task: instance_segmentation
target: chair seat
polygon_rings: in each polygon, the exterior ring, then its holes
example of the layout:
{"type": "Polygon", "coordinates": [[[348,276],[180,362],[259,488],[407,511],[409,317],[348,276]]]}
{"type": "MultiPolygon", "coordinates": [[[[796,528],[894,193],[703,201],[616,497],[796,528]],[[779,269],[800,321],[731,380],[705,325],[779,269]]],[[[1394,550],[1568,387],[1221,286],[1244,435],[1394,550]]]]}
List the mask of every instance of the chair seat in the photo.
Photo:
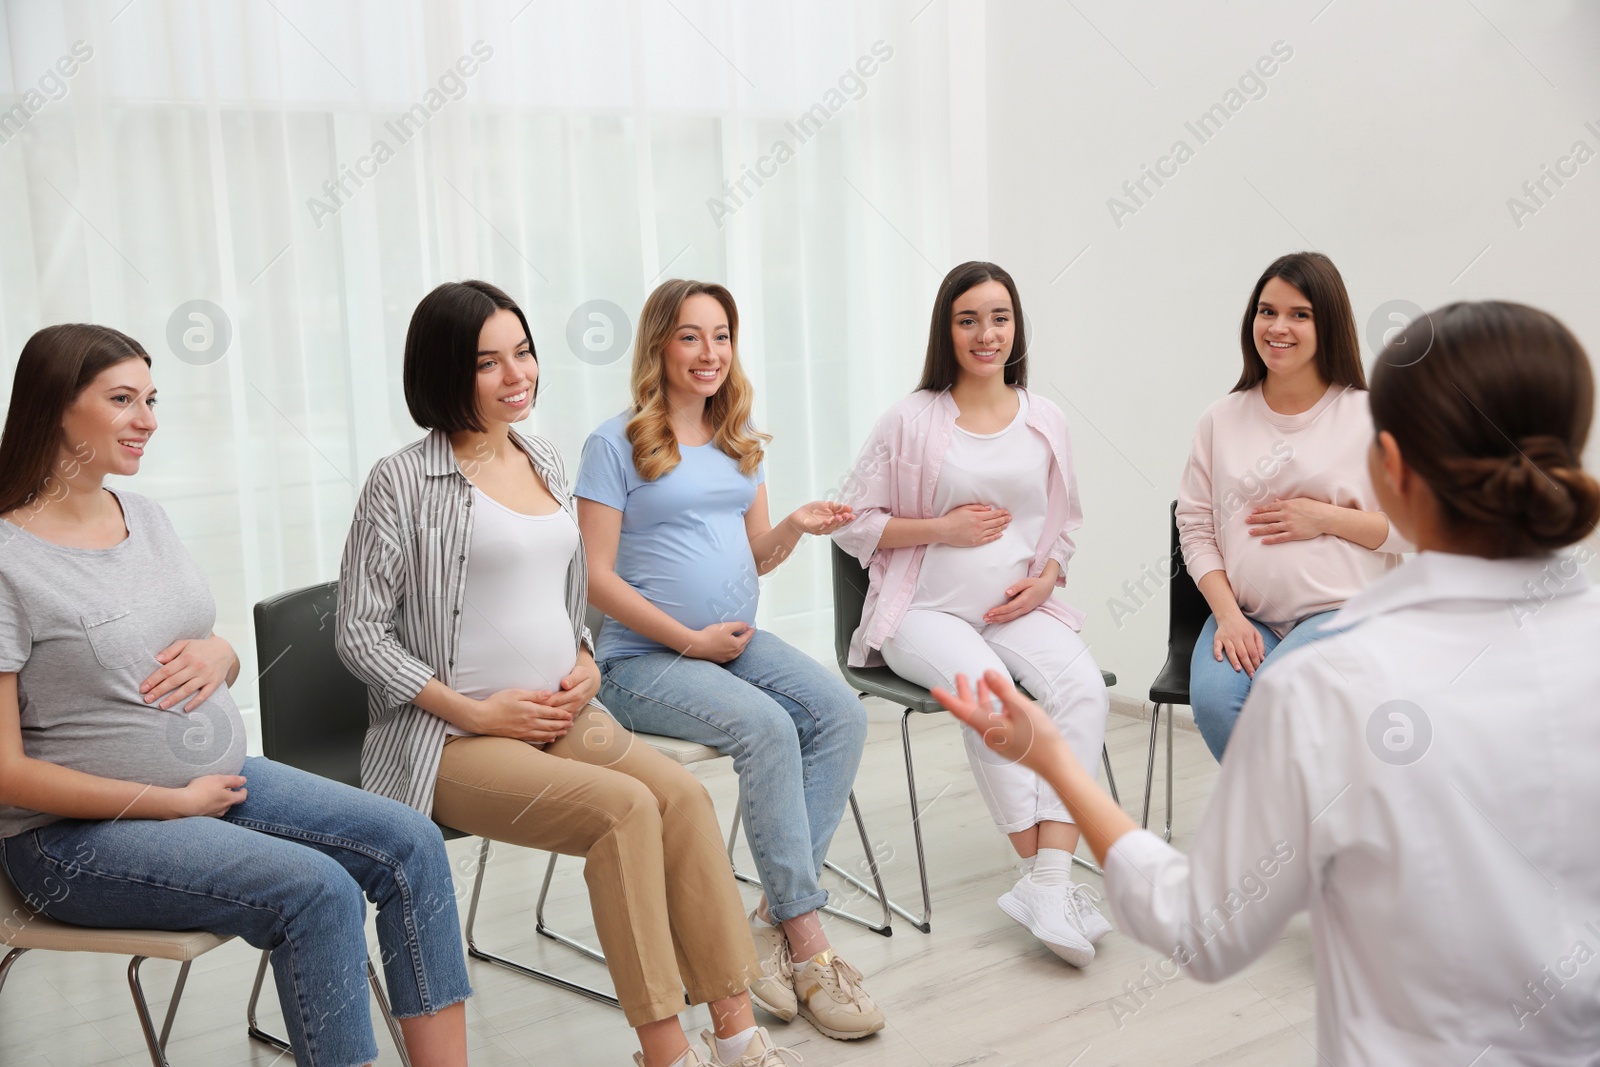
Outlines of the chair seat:
{"type": "Polygon", "coordinates": [[[188,962],[232,939],[200,931],[178,932],[129,929],[103,929],[66,924],[32,912],[7,878],[0,874],[0,913],[16,920],[0,925],[0,946],[13,949],[90,952],[144,957],[182,962],[188,962]]]}
{"type": "MultiPolygon", "coordinates": [[[[915,712],[926,713],[938,713],[944,710],[927,690],[898,676],[887,666],[858,668],[846,667],[841,668],[846,682],[858,690],[884,699],[915,712]]],[[[1117,680],[1114,673],[1102,670],[1101,674],[1106,688],[1115,685],[1117,680]]]]}
{"type": "Polygon", "coordinates": [[[709,746],[673,737],[641,733],[636,733],[634,736],[662,754],[683,766],[722,758],[724,754],[709,746]]]}
{"type": "Polygon", "coordinates": [[[938,713],[944,710],[924,688],[901,678],[886,666],[857,668],[844,666],[843,673],[846,682],[858,690],[884,699],[912,711],[924,713],[938,713]]]}
{"type": "Polygon", "coordinates": [[[1187,658],[1181,659],[1170,655],[1151,687],[1149,699],[1152,703],[1189,705],[1190,701],[1190,663],[1187,658]]]}

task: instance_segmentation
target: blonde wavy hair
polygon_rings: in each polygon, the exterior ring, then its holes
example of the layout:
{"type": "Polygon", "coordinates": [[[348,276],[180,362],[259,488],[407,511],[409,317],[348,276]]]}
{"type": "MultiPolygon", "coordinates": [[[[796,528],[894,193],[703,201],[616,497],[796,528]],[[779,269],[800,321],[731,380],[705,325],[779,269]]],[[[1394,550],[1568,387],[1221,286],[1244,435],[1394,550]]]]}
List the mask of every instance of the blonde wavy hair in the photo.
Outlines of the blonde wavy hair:
{"type": "Polygon", "coordinates": [[[632,364],[631,387],[634,414],[624,430],[633,448],[633,462],[641,477],[652,482],[673,470],[682,461],[668,406],[665,373],[666,350],[685,300],[696,295],[710,295],[725,309],[733,354],[724,383],[709,400],[709,413],[713,429],[712,444],[738,462],[742,474],[754,474],[764,455],[763,446],[772,436],[756,431],[751,424],[753,389],[738,360],[738,312],[731,293],[722,285],[674,278],[659,285],[647,299],[640,314],[632,364]]]}

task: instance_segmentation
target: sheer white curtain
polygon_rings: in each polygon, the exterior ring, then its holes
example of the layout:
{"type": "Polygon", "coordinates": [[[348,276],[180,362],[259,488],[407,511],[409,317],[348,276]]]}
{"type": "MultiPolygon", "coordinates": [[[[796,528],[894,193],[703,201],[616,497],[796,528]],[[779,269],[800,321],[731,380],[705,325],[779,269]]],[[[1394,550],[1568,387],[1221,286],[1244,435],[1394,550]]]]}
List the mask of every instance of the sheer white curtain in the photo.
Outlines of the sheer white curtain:
{"type": "MultiPolygon", "coordinates": [[[[479,276],[506,288],[528,312],[544,374],[533,429],[558,443],[574,472],[584,435],[626,403],[628,355],[568,346],[569,321],[588,301],[610,301],[631,318],[657,280],[680,275],[726,282],[741,304],[741,353],[758,387],[758,424],[775,435],[767,466],[775,515],[837,486],[875,415],[914,384],[933,290],[952,257],[950,68],[957,49],[944,4],[650,0],[342,4],[311,0],[4,4],[0,132],[0,355],[6,392],[19,348],[35,328],[65,320],[109,323],[138,337],[153,354],[164,423],[133,487],[161,501],[213,581],[221,631],[247,660],[236,695],[247,706],[255,699],[250,606],[265,595],[334,576],[357,489],[374,459],[421,434],[407,416],[399,378],[405,328],[418,298],[441,281],[479,276]]],[[[824,653],[828,558],[818,542],[765,585],[762,621],[824,653]]],[[[608,321],[579,315],[577,334],[603,348],[608,321]]]]}

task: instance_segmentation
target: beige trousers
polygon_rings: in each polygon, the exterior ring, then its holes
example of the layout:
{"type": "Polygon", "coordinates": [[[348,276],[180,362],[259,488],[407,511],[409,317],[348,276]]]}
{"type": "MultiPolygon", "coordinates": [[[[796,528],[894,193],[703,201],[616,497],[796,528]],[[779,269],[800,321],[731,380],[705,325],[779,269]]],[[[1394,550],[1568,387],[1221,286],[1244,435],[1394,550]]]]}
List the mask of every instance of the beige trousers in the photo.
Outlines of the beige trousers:
{"type": "Polygon", "coordinates": [[[591,907],[601,947],[630,1027],[678,1015],[685,990],[694,1004],[715,1001],[744,992],[758,969],[754,947],[710,798],[701,784],[683,767],[637,740],[602,710],[591,705],[577,716],[568,734],[544,748],[502,737],[453,737],[446,743],[437,779],[433,815],[440,822],[469,834],[536,849],[584,857],[591,907]]]}

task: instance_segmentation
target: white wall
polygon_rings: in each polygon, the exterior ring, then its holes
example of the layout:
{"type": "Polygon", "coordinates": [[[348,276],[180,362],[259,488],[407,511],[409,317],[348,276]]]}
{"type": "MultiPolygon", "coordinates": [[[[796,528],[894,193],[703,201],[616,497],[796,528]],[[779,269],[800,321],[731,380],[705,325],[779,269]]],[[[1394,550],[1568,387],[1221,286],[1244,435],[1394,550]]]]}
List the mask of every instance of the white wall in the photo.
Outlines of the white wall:
{"type": "Polygon", "coordinates": [[[1165,657],[1166,596],[1117,625],[1108,604],[1147,565],[1157,566],[1167,550],[1166,515],[1200,410],[1231,387],[1240,369],[1238,326],[1253,281],[1273,257],[1306,247],[1330,254],[1349,285],[1368,366],[1367,317],[1384,301],[1406,298],[1427,309],[1458,299],[1507,298],[1538,305],[1562,317],[1594,356],[1599,353],[1600,157],[1588,162],[1517,225],[1506,202],[1527,182],[1582,142],[1600,154],[1600,9],[1593,4],[1442,0],[1381,5],[1370,0],[1208,3],[1008,0],[986,6],[988,246],[955,247],[957,259],[986,254],[1015,274],[1032,328],[1034,385],[1063,405],[1072,427],[1087,519],[1069,584],[1070,599],[1090,615],[1084,632],[1102,666],[1119,672],[1119,691],[1142,697],[1165,657]],[[1205,144],[1187,128],[1281,40],[1293,53],[1205,144]],[[1136,206],[1121,189],[1181,139],[1195,153],[1136,206]],[[1114,222],[1106,201],[1115,195],[1136,210],[1114,222]]]}

